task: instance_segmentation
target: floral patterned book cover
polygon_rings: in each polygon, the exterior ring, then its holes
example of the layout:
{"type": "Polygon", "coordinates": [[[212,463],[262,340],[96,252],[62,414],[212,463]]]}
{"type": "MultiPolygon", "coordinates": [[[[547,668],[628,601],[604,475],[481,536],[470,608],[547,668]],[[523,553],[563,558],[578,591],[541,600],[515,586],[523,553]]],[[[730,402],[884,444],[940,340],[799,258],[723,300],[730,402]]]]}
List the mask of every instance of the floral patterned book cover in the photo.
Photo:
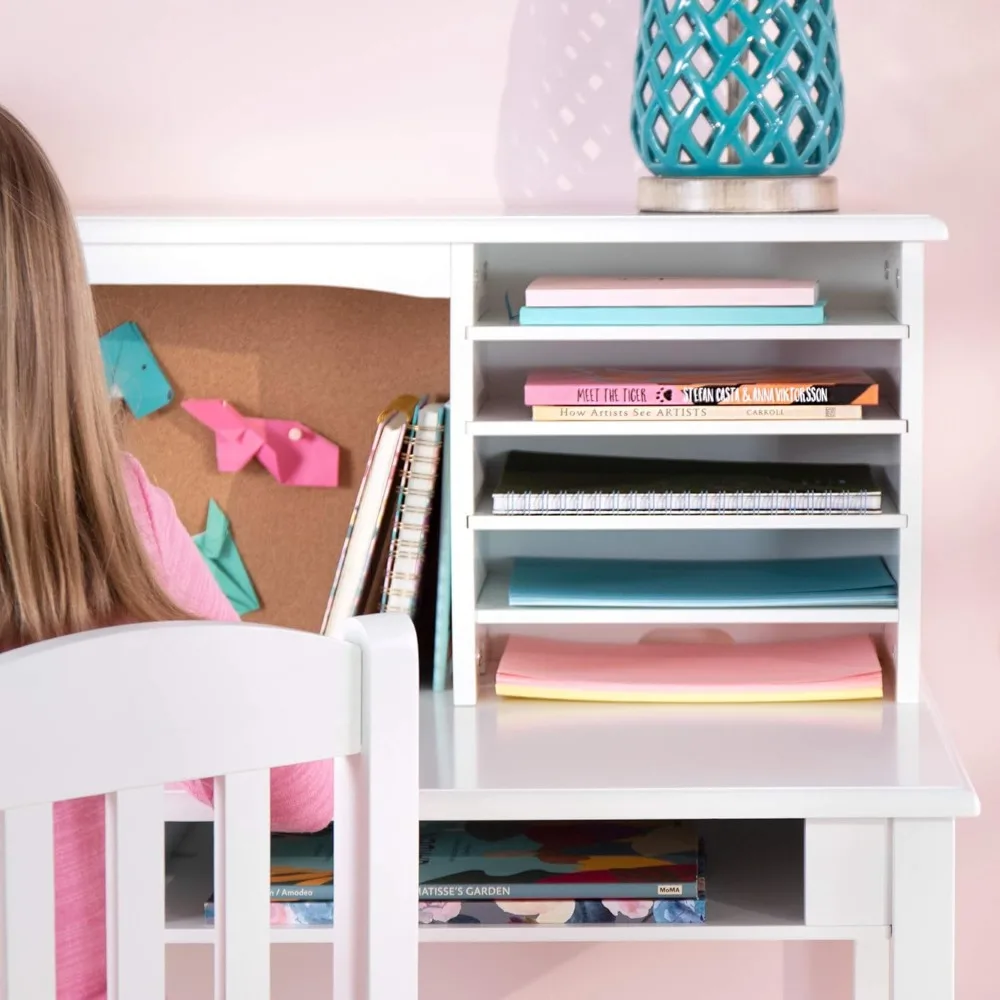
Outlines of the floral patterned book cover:
{"type": "Polygon", "coordinates": [[[421,900],[643,899],[699,899],[703,894],[702,850],[697,830],[690,824],[674,821],[590,822],[515,822],[421,823],[419,894],[421,900]]]}
{"type": "MultiPolygon", "coordinates": [[[[674,899],[652,900],[539,900],[535,901],[485,900],[439,900],[418,902],[418,922],[423,925],[514,925],[537,924],[547,925],[604,923],[625,924],[693,924],[706,922],[706,900],[702,898],[695,900],[674,899]]],[[[334,901],[306,902],[271,903],[271,926],[333,926],[334,901]]],[[[214,905],[210,899],[205,905],[205,916],[209,924],[214,923],[214,905]]]]}

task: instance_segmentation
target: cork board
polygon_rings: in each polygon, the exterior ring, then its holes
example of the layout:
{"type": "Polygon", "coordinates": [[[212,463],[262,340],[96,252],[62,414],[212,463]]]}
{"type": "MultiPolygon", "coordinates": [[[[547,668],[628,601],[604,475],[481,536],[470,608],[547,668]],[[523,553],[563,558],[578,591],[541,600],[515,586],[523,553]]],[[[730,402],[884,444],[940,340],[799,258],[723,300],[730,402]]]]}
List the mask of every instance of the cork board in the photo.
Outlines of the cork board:
{"type": "Polygon", "coordinates": [[[130,320],[140,326],[176,394],[171,406],[140,420],[126,420],[126,446],[141,462],[154,483],[168,491],[188,532],[203,531],[209,498],[215,498],[230,520],[233,534],[263,606],[245,619],[318,632],[379,412],[397,395],[408,393],[448,398],[448,302],[361,291],[303,287],[99,286],[94,291],[101,332],[130,320]],[[255,460],[237,474],[216,471],[214,435],[179,407],[184,397],[223,397],[249,416],[297,419],[341,446],[340,486],[330,489],[282,486],[255,460]]]}

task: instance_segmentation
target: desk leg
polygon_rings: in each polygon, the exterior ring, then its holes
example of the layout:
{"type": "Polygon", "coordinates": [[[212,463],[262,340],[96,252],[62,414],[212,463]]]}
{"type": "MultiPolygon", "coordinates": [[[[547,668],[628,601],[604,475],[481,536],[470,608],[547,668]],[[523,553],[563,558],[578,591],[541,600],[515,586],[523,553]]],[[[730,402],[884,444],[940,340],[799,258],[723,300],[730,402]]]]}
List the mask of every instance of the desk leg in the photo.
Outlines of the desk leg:
{"type": "Polygon", "coordinates": [[[894,1000],[954,1000],[955,868],[955,829],[953,820],[893,820],[892,940],[892,980],[894,1000]]]}
{"type": "Polygon", "coordinates": [[[853,1000],[890,1000],[891,996],[891,952],[889,940],[876,940],[854,942],[853,1000]]]}

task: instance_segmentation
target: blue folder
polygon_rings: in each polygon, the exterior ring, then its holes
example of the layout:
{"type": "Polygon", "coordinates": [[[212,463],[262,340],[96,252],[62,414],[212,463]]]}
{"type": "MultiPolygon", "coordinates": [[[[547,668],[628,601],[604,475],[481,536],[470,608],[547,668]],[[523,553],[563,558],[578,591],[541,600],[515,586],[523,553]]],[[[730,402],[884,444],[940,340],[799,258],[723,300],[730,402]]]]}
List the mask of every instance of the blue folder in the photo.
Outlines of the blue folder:
{"type": "Polygon", "coordinates": [[[521,307],[518,320],[522,326],[751,326],[822,325],[825,319],[825,300],[811,306],[613,307],[521,307]]]}
{"type": "Polygon", "coordinates": [[[858,557],[748,561],[669,561],[515,558],[509,589],[509,605],[514,606],[700,608],[754,607],[826,607],[897,606],[897,585],[882,557],[858,557]]]}

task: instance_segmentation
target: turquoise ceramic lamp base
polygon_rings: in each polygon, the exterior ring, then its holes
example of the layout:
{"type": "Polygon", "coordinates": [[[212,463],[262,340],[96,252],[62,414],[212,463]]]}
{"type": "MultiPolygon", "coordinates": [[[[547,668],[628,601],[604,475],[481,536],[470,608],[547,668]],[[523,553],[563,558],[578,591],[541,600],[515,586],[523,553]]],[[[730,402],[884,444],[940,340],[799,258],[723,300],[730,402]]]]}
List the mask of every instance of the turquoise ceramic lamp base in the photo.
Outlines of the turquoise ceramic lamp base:
{"type": "Polygon", "coordinates": [[[845,101],[833,0],[643,0],[632,100],[631,131],[636,150],[652,176],[639,181],[639,208],[643,211],[686,212],[825,212],[837,210],[837,182],[825,175],[837,158],[843,137],[845,101]]]}

